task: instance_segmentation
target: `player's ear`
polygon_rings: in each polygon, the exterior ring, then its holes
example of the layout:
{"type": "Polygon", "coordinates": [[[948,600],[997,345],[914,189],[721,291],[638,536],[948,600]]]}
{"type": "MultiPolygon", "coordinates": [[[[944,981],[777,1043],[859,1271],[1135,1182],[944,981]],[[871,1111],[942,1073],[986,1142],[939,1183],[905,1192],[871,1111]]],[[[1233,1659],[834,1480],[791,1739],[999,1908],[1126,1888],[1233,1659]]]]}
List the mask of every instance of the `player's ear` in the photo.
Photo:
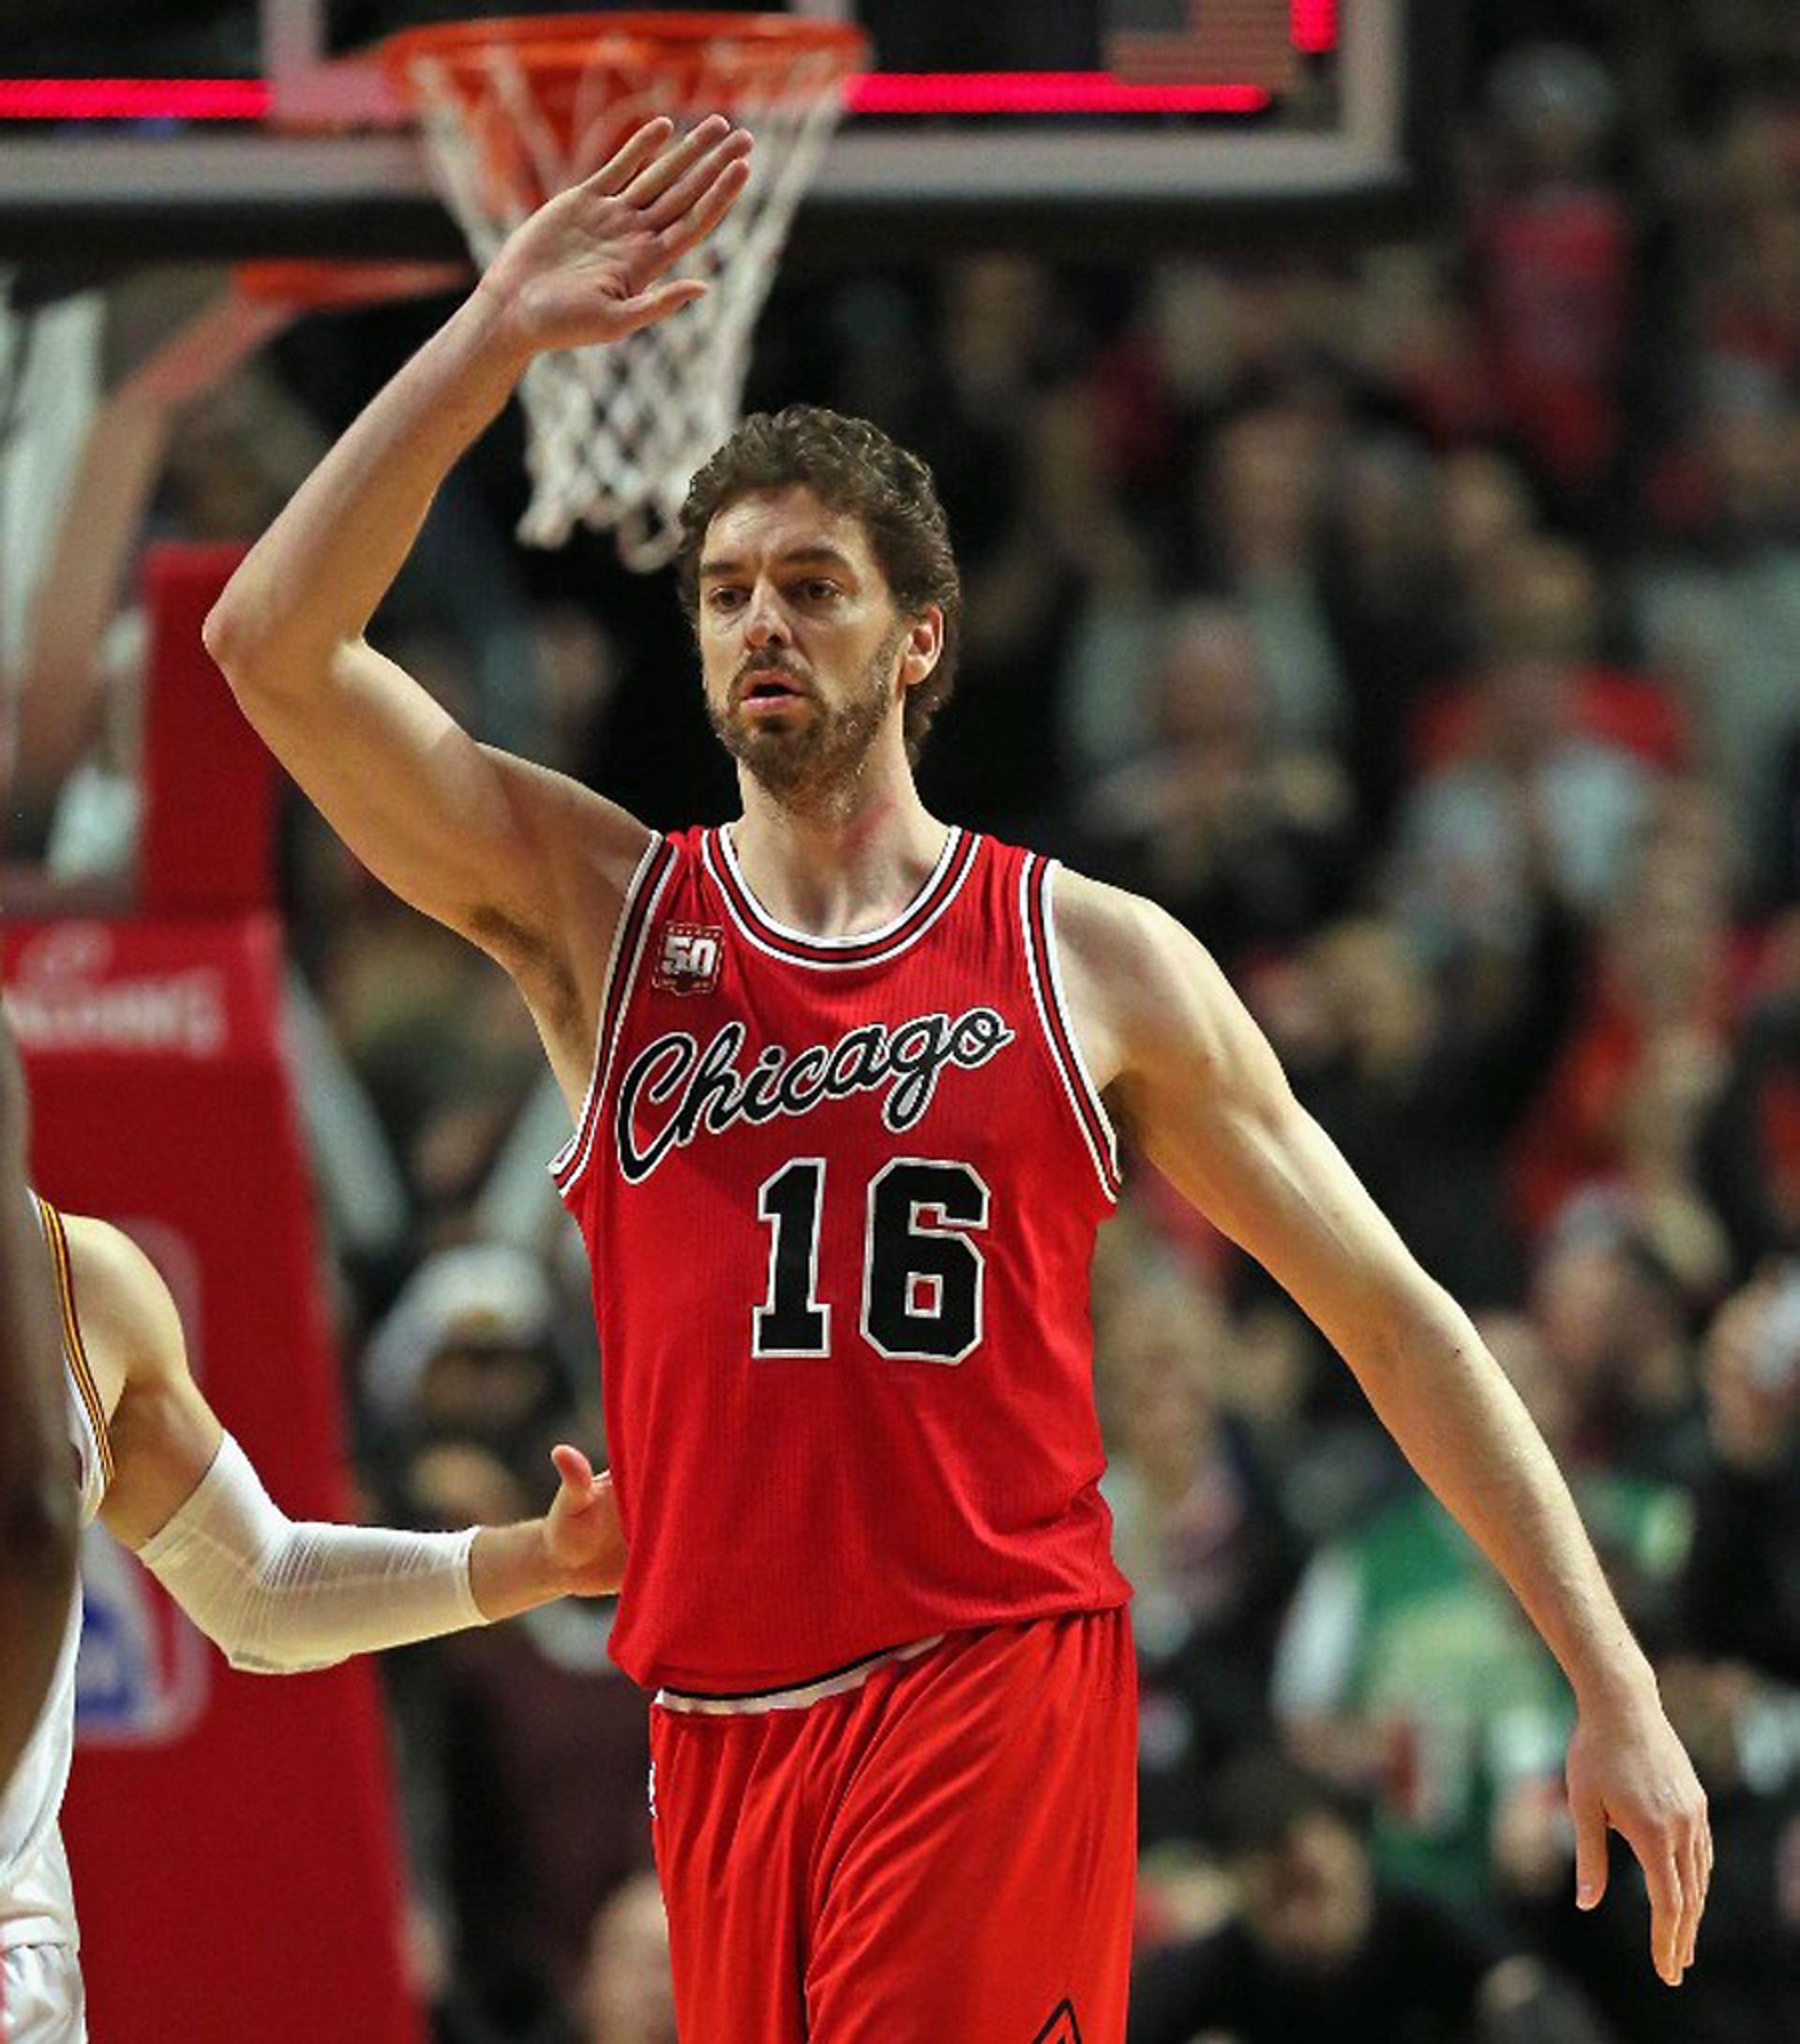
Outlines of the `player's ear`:
{"type": "Polygon", "coordinates": [[[941,657],[944,631],[944,616],[940,606],[929,605],[916,616],[907,621],[907,635],[902,646],[899,678],[905,688],[916,686],[932,673],[941,657]]]}

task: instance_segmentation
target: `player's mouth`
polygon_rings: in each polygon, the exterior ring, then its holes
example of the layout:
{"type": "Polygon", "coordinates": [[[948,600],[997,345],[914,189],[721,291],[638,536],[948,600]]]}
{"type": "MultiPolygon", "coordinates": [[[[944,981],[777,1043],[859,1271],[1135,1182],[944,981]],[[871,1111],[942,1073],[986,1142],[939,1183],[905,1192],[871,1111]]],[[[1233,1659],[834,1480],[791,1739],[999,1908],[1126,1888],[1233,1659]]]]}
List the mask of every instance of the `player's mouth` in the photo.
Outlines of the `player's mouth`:
{"type": "Polygon", "coordinates": [[[758,669],[742,676],[738,687],[737,699],[740,710],[754,716],[776,713],[808,699],[810,693],[790,675],[782,670],[758,669]]]}

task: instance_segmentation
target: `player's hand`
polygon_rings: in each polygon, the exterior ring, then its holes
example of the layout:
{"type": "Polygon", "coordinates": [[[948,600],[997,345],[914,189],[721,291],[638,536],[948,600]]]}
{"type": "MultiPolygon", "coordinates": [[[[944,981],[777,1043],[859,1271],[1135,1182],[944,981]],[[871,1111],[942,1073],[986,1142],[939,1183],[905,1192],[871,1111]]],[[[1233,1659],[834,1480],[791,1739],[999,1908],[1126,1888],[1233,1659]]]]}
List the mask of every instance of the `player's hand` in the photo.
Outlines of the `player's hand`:
{"type": "Polygon", "coordinates": [[[570,1594],[592,1596],[615,1595],[622,1582],[627,1550],[612,1480],[608,1472],[595,1473],[587,1456],[572,1445],[559,1444],[550,1453],[560,1478],[560,1487],[545,1520],[545,1544],[570,1594]]]}
{"type": "Polygon", "coordinates": [[[1713,1846],[1703,1792],[1683,1745],[1667,1720],[1653,1689],[1624,1703],[1582,1708],[1568,1752],[1567,1775],[1571,1815],[1575,1824],[1578,1905],[1591,1910],[1602,1899],[1608,1880],[1608,1827],[1622,1834],[1642,1867],[1652,1908],[1651,1954],[1660,1978],[1675,1987],[1694,1959],[1696,1939],[1713,1869],[1713,1846]]]}
{"type": "Polygon", "coordinates": [[[642,125],[600,171],[545,203],[511,235],[480,285],[513,342],[527,353],[613,340],[664,318],[704,293],[705,284],[694,279],[663,280],[670,268],[720,223],[748,184],[752,137],[722,115],[713,115],[677,141],[673,123],[662,116],[642,125]]]}

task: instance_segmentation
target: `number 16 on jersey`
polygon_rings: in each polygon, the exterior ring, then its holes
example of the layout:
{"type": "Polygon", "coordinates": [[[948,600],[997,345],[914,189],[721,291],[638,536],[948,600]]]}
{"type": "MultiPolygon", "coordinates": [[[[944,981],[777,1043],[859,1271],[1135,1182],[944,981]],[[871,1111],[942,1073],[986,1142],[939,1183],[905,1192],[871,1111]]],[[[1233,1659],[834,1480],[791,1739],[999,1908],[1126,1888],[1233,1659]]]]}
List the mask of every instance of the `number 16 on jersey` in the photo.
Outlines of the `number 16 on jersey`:
{"type": "MultiPolygon", "coordinates": [[[[961,1364],[982,1337],[985,1263],[976,1237],[989,1226],[989,1190],[972,1166],[958,1161],[900,1157],[890,1160],[859,1190],[865,1210],[858,1322],[864,1341],[887,1360],[961,1364]]],[[[825,1159],[793,1158],[767,1180],[758,1193],[758,1215],[771,1234],[764,1301],[752,1310],[752,1354],[758,1358],[818,1358],[831,1355],[833,1302],[820,1296],[819,1249],[828,1195],[825,1159]]]]}

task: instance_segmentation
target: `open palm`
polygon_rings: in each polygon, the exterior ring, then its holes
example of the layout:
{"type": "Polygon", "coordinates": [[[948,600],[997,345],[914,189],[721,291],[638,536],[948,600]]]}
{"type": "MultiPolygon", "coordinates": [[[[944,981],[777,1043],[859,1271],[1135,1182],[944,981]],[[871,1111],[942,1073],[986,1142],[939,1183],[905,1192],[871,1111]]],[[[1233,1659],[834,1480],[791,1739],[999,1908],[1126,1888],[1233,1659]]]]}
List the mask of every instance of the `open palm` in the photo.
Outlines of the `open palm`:
{"type": "Polygon", "coordinates": [[[481,289],[493,298],[522,348],[532,353],[617,339],[663,318],[704,293],[705,285],[695,279],[664,280],[672,266],[718,225],[748,184],[752,138],[723,116],[714,114],[677,141],[673,122],[660,116],[637,129],[613,157],[592,176],[549,200],[514,232],[487,273],[481,289]]]}

